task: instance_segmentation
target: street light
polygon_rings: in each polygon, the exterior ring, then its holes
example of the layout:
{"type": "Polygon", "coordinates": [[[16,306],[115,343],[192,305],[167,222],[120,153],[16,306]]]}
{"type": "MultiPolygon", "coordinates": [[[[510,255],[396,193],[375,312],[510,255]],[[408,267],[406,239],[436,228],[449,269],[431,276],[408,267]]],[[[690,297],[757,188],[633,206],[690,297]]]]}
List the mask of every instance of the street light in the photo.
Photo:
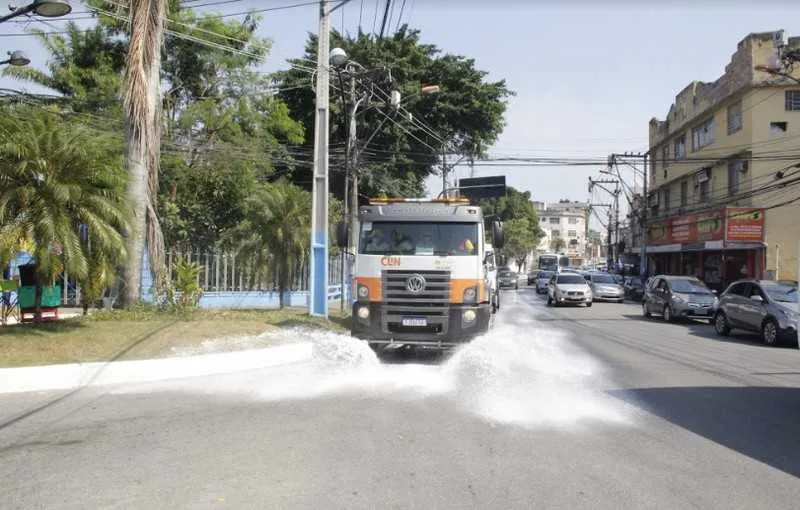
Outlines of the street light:
{"type": "Polygon", "coordinates": [[[31,13],[44,17],[53,18],[65,16],[72,11],[71,5],[65,0],[35,0],[28,5],[18,8],[13,6],[9,6],[11,13],[4,16],[0,17],[0,23],[7,21],[11,19],[31,13]]]}
{"type": "Polygon", "coordinates": [[[0,65],[8,64],[14,66],[25,66],[29,64],[30,60],[23,51],[14,51],[12,52],[8,52],[9,58],[0,62],[0,65]]]}

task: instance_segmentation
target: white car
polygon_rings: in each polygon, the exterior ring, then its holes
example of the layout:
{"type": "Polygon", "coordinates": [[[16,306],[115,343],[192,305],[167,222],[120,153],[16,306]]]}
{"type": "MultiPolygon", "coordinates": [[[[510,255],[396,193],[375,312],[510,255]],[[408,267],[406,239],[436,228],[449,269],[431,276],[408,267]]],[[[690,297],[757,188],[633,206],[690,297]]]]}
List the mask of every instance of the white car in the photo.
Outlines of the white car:
{"type": "Polygon", "coordinates": [[[547,304],[548,306],[568,304],[584,304],[588,307],[592,306],[593,300],[592,289],[582,275],[569,273],[560,273],[553,276],[550,281],[548,287],[548,295],[547,304]]]}
{"type": "Polygon", "coordinates": [[[555,274],[553,271],[540,271],[536,276],[535,282],[536,290],[537,294],[547,293],[550,280],[555,274]]]}

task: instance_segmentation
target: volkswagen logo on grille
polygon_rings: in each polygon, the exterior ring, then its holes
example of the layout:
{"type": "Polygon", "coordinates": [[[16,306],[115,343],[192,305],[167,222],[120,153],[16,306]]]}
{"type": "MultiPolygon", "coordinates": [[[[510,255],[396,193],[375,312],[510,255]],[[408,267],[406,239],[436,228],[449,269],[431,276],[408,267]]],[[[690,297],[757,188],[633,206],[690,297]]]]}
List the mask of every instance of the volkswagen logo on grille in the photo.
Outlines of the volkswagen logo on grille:
{"type": "Polygon", "coordinates": [[[426,282],[425,278],[421,275],[415,274],[406,279],[406,289],[410,292],[414,294],[418,294],[425,290],[426,282]]]}

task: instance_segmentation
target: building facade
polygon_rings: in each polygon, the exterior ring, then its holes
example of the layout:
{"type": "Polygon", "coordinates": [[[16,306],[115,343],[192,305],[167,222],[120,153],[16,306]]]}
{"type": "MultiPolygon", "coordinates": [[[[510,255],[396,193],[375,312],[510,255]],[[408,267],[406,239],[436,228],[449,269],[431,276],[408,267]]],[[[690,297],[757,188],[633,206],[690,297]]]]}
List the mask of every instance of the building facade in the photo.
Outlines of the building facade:
{"type": "MultiPolygon", "coordinates": [[[[741,277],[797,279],[797,240],[800,233],[800,83],[789,77],[772,75],[755,68],[767,64],[775,51],[773,32],[750,34],[740,42],[722,76],[713,83],[693,82],[678,94],[665,120],[652,119],[649,124],[650,156],[647,231],[648,272],[697,275],[713,288],[721,289],[741,277]]],[[[789,45],[800,45],[800,38],[791,38],[789,45]]]]}
{"type": "Polygon", "coordinates": [[[540,252],[554,252],[563,253],[569,257],[573,265],[582,264],[587,255],[588,217],[588,204],[583,202],[564,200],[554,203],[533,202],[535,208],[539,217],[540,227],[545,234],[541,240],[538,248],[540,252]],[[561,247],[556,251],[557,244],[556,239],[562,239],[561,247]]]}

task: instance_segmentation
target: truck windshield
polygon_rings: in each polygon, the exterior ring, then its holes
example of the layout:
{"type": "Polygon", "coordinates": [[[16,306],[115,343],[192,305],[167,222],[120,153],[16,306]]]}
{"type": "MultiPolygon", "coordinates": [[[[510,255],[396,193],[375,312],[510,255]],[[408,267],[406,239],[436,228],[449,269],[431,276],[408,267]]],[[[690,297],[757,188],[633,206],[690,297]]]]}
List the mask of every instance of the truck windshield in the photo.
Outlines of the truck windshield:
{"type": "Polygon", "coordinates": [[[451,256],[468,256],[478,254],[479,223],[457,223],[445,222],[439,223],[405,222],[366,222],[362,225],[359,246],[359,253],[375,255],[428,255],[451,256]]]}

